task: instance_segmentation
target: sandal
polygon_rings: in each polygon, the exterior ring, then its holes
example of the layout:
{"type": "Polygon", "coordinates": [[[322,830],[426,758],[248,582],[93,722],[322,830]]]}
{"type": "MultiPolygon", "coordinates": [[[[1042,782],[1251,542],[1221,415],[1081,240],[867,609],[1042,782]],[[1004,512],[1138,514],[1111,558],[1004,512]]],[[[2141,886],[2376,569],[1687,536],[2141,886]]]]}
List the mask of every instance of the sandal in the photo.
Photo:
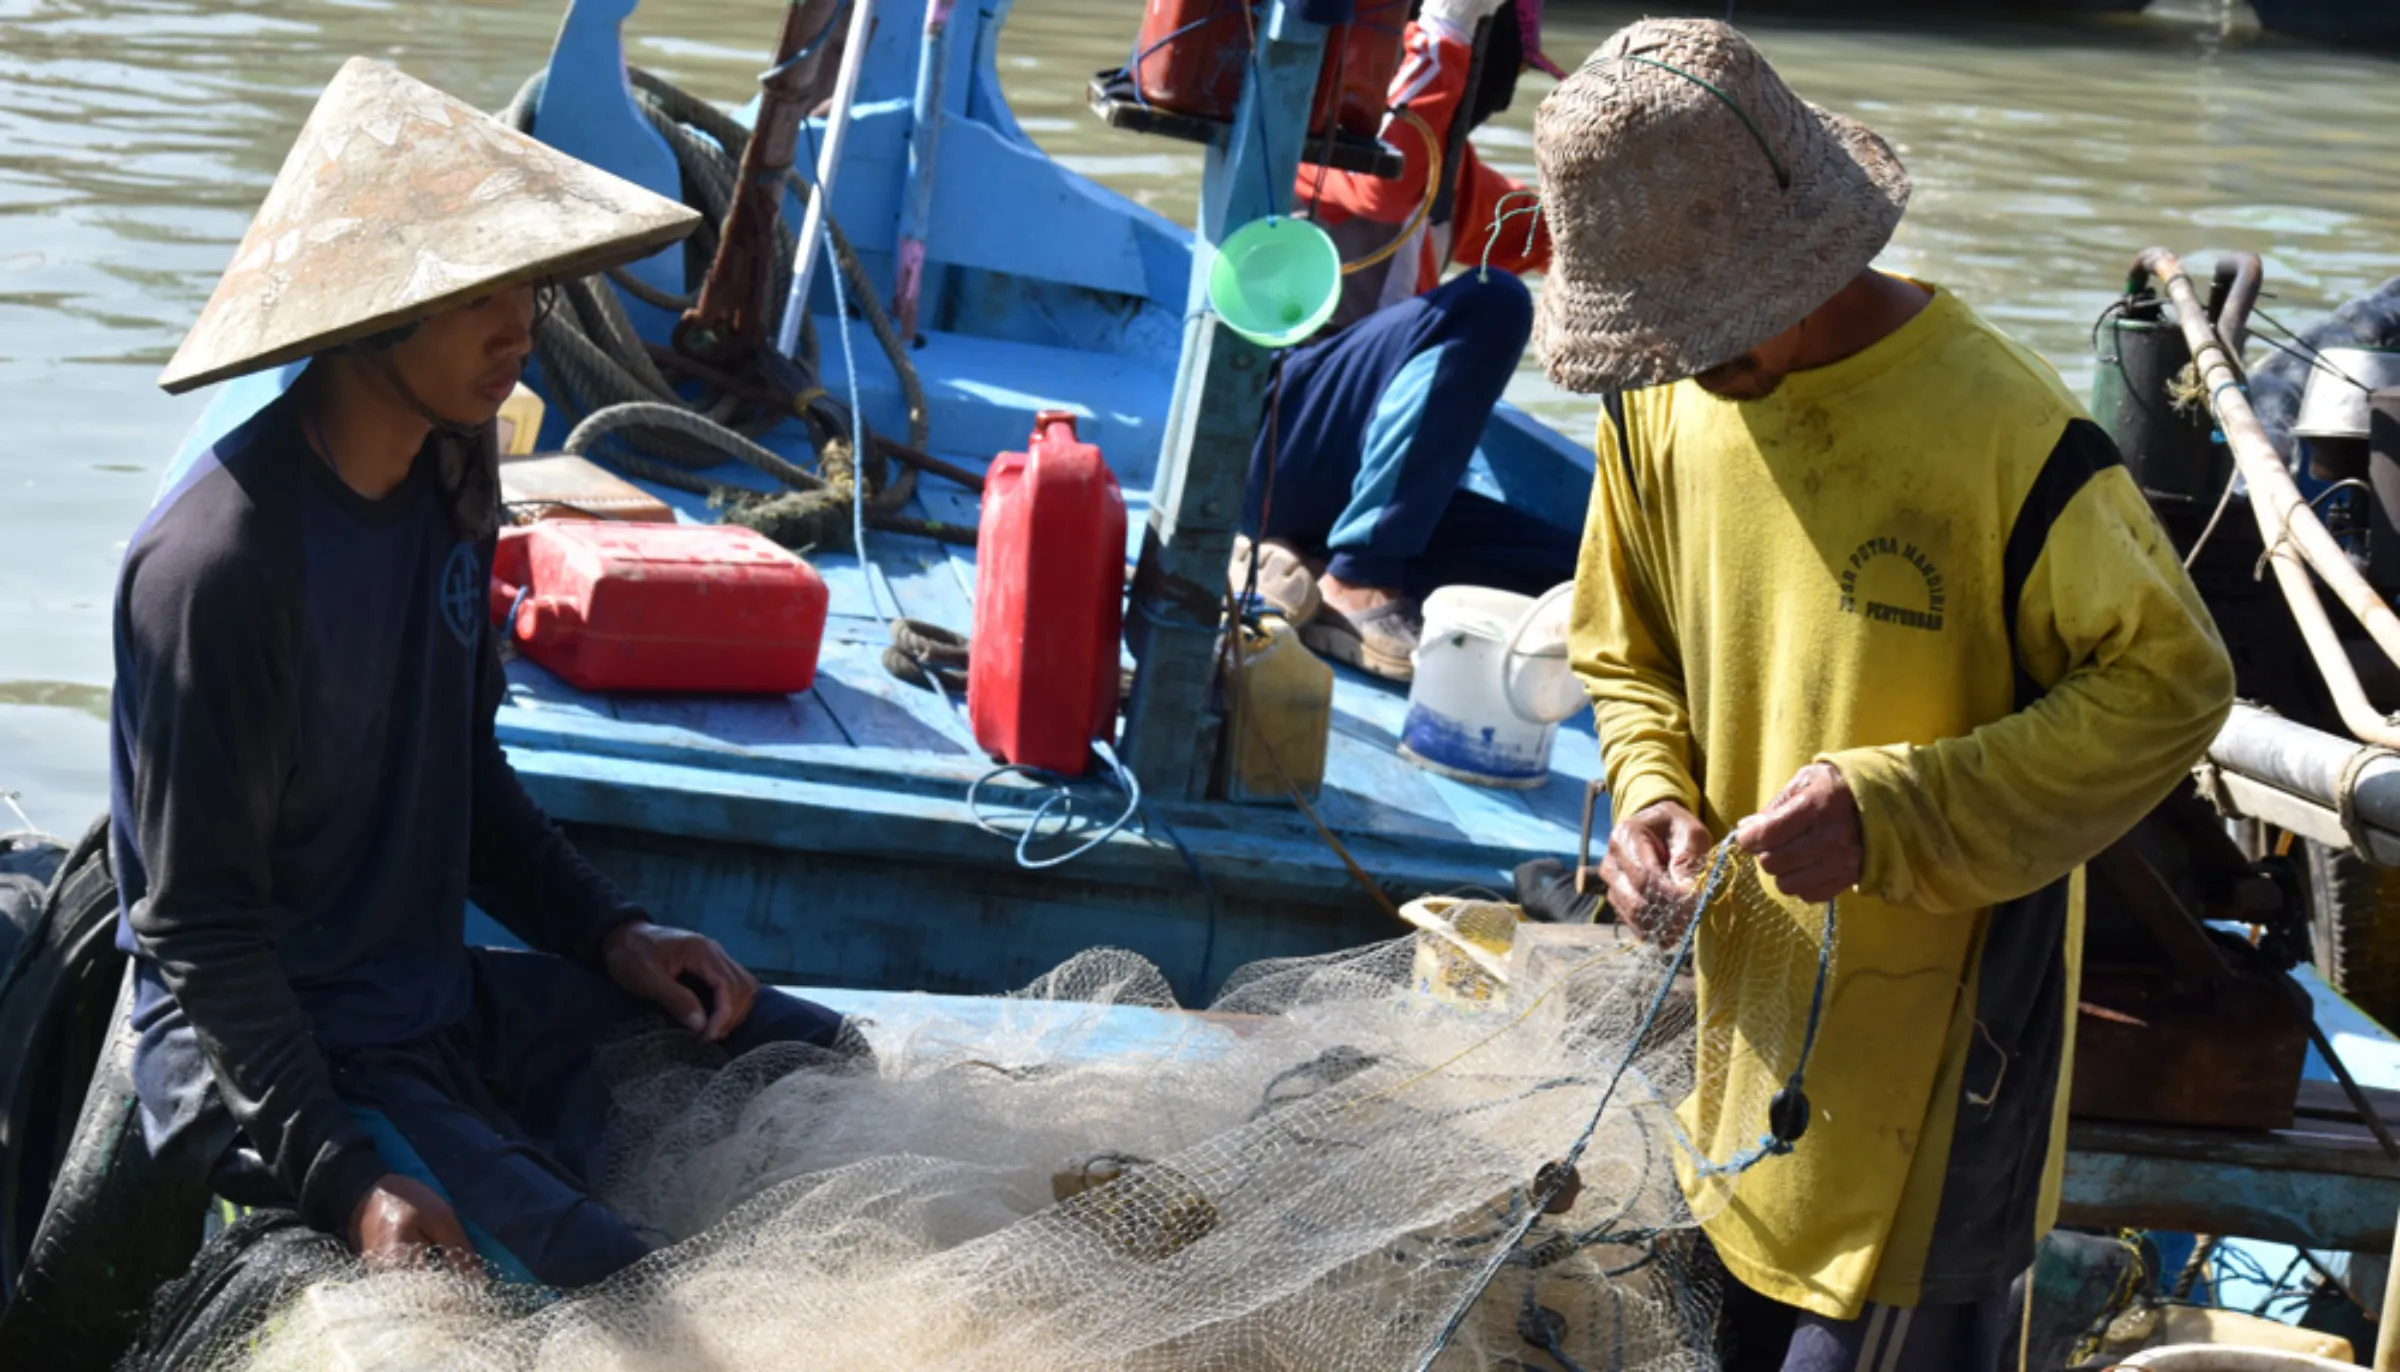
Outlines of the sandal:
{"type": "Polygon", "coordinates": [[[1228,567],[1228,583],[1238,597],[1245,590],[1253,590],[1263,603],[1297,628],[1310,622],[1320,613],[1323,604],[1316,577],[1297,554],[1272,542],[1257,543],[1257,578],[1255,587],[1251,586],[1251,564],[1253,541],[1245,535],[1236,534],[1228,567]]]}
{"type": "Polygon", "coordinates": [[[1408,601],[1393,601],[1367,611],[1347,612],[1325,603],[1313,621],[1301,630],[1302,642],[1323,656],[1393,681],[1407,682],[1413,680],[1413,656],[1419,642],[1421,621],[1415,608],[1408,601]]]}

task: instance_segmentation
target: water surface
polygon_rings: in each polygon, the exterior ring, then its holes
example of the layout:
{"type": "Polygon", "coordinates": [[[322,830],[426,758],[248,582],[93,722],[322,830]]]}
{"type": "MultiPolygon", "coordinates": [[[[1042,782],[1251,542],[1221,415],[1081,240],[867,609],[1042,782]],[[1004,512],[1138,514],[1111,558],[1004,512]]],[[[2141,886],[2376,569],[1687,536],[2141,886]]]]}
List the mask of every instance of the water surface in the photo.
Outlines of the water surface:
{"type": "MultiPolygon", "coordinates": [[[[110,597],[116,563],[176,440],[204,401],[163,397],[151,383],[205,297],[321,85],[349,54],[378,55],[486,107],[498,107],[541,61],[558,22],[548,0],[453,0],[433,5],[352,0],[0,0],[0,473],[0,780],[46,828],[73,831],[104,805],[110,597]]],[[[2225,33],[2212,2],[2127,22],[1834,24],[1759,16],[1741,19],[1804,95],[1872,123],[1899,147],[1918,189],[1886,264],[1943,283],[2044,351],[2080,389],[2089,379],[2087,328],[2137,248],[2156,241],[2187,251],[2253,249],[2268,259],[2271,312],[2297,322],[2400,269],[2400,188],[2388,111],[2399,63],[2225,33]]],[[[1194,150],[1101,128],[1081,103],[1090,72],[1123,62],[1139,13],[1130,0],[1021,0],[1002,42],[1002,76],[1022,124],[1063,162],[1172,217],[1189,222],[1200,166],[1194,150]]],[[[720,101],[745,99],[782,7],[708,0],[649,0],[627,25],[632,59],[720,101]]],[[[1553,9],[1546,45],[1567,66],[1627,19],[1675,7],[1578,4],[1553,9]]],[[[1530,176],[1530,111],[1548,83],[1537,75],[1478,144],[1494,165],[1530,176]]],[[[1511,394],[1549,422],[1582,437],[1592,409],[1527,370],[1511,394]]]]}

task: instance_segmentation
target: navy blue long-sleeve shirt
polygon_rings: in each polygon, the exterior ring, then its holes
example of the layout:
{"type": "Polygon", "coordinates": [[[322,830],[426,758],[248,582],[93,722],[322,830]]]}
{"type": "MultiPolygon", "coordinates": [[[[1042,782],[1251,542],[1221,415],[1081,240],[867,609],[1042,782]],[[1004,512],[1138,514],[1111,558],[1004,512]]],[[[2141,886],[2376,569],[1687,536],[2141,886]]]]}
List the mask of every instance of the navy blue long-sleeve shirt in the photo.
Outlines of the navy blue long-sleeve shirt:
{"type": "Polygon", "coordinates": [[[235,431],[175,478],[129,544],[117,593],[112,721],[112,840],[124,914],[118,942],[136,955],[135,1080],[150,1146],[160,1149],[221,1101],[318,1228],[337,1233],[386,1165],[332,1088],[326,1053],[406,1041],[453,1023],[468,1007],[463,908],[470,897],[530,945],[592,964],[606,931],[641,914],[575,852],[524,792],[496,740],[492,719],[506,688],[486,606],[491,539],[462,537],[430,443],[406,480],[379,500],[354,492],[305,444],[289,396],[235,431]]]}

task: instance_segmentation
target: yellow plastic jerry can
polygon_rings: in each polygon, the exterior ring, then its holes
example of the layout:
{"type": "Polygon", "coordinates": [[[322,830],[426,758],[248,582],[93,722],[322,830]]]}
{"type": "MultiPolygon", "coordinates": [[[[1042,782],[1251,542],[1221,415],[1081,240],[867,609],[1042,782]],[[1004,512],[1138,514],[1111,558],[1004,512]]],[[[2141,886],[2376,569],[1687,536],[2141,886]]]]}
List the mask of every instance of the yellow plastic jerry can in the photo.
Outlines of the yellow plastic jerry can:
{"type": "Polygon", "coordinates": [[[1220,686],[1225,708],[1225,738],[1218,754],[1218,785],[1224,799],[1246,803],[1290,803],[1293,790],[1313,802],[1322,785],[1330,727],[1334,675],[1331,667],[1308,650],[1291,624],[1271,615],[1257,628],[1241,626],[1238,650],[1224,653],[1220,686]]]}
{"type": "Polygon", "coordinates": [[[497,413],[497,423],[500,452],[503,459],[527,456],[534,451],[546,408],[540,396],[520,381],[497,413]]]}

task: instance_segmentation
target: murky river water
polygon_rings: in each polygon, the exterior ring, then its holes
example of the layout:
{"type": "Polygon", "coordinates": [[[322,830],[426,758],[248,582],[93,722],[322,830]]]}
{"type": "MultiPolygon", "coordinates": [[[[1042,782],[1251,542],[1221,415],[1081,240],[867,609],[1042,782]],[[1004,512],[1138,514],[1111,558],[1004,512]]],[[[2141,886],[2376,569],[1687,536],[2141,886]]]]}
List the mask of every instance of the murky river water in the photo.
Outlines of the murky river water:
{"type": "MultiPolygon", "coordinates": [[[[205,296],[322,82],[348,54],[377,54],[490,108],[541,61],[558,20],[555,0],[0,0],[0,780],[46,828],[73,831],[104,804],[110,589],[124,539],[149,500],[159,468],[202,401],[164,398],[151,382],[205,296]]],[[[2136,249],[2155,240],[2190,251],[2250,248],[2267,255],[2272,311],[2296,322],[2400,269],[2400,142],[2388,116],[2400,63],[2223,33],[2215,0],[2164,0],[2196,8],[2135,21],[1855,26],[1744,16],[1784,74],[1809,97],[1867,119],[1900,147],[1918,187],[1888,264],[1947,284],[2048,354],[2080,389],[2088,377],[2086,328],[2136,249]]],[[[1123,60],[1139,8],[1129,0],[1021,0],[1003,41],[1003,76],[1023,126],[1064,162],[1174,218],[1189,221],[1200,159],[1187,148],[1103,130],[1081,105],[1087,74],[1123,60]]],[[[744,98],[782,7],[706,0],[649,0],[627,25],[632,59],[719,100],[744,98]]],[[[1563,2],[1550,17],[1546,46],[1567,65],[1645,8],[1563,2]]],[[[1530,176],[1529,118],[1547,80],[1530,76],[1514,108],[1477,140],[1494,164],[1530,176]]],[[[1579,436],[1592,411],[1525,372],[1514,397],[1579,436]]]]}

